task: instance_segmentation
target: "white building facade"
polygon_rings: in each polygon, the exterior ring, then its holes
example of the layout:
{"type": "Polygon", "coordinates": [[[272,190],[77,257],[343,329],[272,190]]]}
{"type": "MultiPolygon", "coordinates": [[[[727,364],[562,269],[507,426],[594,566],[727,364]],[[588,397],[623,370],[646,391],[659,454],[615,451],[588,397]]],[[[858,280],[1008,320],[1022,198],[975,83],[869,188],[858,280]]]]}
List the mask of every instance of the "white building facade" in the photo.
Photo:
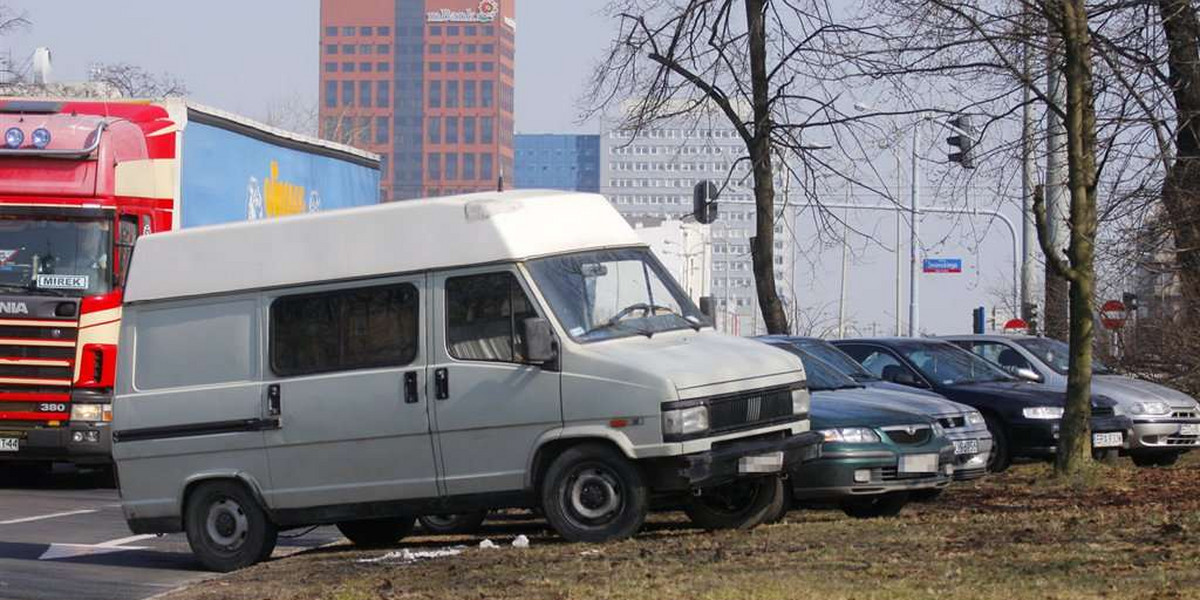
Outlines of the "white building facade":
{"type": "MultiPolygon", "coordinates": [[[[732,128],[715,123],[680,123],[678,127],[664,127],[642,132],[636,138],[621,130],[601,133],[600,172],[601,191],[631,223],[653,219],[692,222],[693,188],[697,182],[707,179],[724,188],[720,195],[718,220],[709,227],[706,243],[711,254],[708,290],[712,296],[716,326],[723,331],[738,335],[758,335],[766,332],[758,306],[749,242],[755,231],[755,212],[749,164],[744,143],[732,128]]],[[[776,285],[790,315],[793,295],[794,245],[788,225],[782,217],[775,227],[775,263],[776,285]]],[[[665,262],[670,255],[654,249],[665,262]]]]}

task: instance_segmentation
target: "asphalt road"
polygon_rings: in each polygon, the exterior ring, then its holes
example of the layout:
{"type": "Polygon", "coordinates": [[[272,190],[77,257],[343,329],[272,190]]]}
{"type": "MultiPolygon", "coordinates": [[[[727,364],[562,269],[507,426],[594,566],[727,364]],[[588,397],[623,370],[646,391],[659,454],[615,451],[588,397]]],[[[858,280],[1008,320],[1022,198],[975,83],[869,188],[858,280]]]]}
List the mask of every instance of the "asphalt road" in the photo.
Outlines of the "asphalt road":
{"type": "MultiPolygon", "coordinates": [[[[36,477],[0,468],[0,600],[136,600],[150,597],[211,576],[192,558],[183,534],[157,536],[133,535],[126,526],[119,505],[118,493],[102,476],[61,467],[52,474],[36,477]]],[[[327,526],[295,539],[280,538],[275,557],[282,556],[342,539],[336,530],[327,526]]]]}

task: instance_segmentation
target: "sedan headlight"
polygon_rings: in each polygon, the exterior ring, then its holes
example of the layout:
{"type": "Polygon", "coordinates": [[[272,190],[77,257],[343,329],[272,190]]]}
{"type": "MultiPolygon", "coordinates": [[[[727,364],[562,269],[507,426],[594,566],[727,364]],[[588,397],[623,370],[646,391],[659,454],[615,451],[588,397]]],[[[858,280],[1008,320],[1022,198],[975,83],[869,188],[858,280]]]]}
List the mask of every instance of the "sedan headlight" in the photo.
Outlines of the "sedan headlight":
{"type": "Polygon", "coordinates": [[[1036,406],[1024,408],[1022,412],[1024,417],[1027,419],[1050,420],[1062,418],[1065,409],[1063,407],[1049,406],[1036,406]]]}
{"type": "Polygon", "coordinates": [[[1170,414],[1171,408],[1166,402],[1158,401],[1141,401],[1133,403],[1130,407],[1130,414],[1135,415],[1139,415],[1162,416],[1170,414]]]}
{"type": "Polygon", "coordinates": [[[662,417],[663,432],[665,436],[684,436],[707,431],[709,426],[708,410],[706,406],[697,406],[687,408],[663,411],[662,417]]]}
{"type": "Polygon", "coordinates": [[[966,414],[966,422],[970,425],[974,425],[985,424],[986,421],[981,413],[977,411],[972,411],[967,413],[966,414]]]}
{"type": "Polygon", "coordinates": [[[794,389],[791,393],[793,414],[808,414],[810,410],[810,395],[807,389],[794,389]]]}
{"type": "Polygon", "coordinates": [[[112,409],[110,404],[91,404],[77,403],[71,405],[71,420],[82,422],[112,422],[112,409]]]}
{"type": "Polygon", "coordinates": [[[854,427],[844,428],[830,429],[819,431],[824,437],[824,442],[835,443],[860,444],[878,443],[882,440],[874,430],[868,428],[854,427]]]}

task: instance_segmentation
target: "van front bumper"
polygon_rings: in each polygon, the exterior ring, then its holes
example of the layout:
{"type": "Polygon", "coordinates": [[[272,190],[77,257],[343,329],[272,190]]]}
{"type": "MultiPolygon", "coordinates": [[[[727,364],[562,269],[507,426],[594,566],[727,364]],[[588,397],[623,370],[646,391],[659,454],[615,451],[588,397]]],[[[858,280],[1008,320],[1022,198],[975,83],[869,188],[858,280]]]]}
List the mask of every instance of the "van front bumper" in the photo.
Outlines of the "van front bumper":
{"type": "Polygon", "coordinates": [[[742,478],[769,475],[782,475],[802,464],[819,458],[823,439],[821,434],[810,431],[792,435],[773,434],[729,441],[716,444],[708,451],[670,457],[647,459],[644,464],[651,488],[657,492],[684,491],[721,485],[742,478]],[[782,453],[783,461],[778,470],[769,472],[746,472],[741,459],[774,455],[782,453]]]}

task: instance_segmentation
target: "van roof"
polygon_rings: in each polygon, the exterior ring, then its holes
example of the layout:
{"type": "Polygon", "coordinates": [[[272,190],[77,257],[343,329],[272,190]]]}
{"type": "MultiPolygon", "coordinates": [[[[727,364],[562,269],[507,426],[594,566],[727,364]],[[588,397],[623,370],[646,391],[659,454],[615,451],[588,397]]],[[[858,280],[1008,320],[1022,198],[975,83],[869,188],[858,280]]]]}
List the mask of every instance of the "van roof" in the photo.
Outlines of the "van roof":
{"type": "Polygon", "coordinates": [[[129,303],[360,278],[489,263],[515,261],[553,254],[611,247],[646,246],[602,195],[542,190],[519,190],[406,201],[257,221],[182,230],[146,236],[137,242],[124,298],[129,303]]]}

